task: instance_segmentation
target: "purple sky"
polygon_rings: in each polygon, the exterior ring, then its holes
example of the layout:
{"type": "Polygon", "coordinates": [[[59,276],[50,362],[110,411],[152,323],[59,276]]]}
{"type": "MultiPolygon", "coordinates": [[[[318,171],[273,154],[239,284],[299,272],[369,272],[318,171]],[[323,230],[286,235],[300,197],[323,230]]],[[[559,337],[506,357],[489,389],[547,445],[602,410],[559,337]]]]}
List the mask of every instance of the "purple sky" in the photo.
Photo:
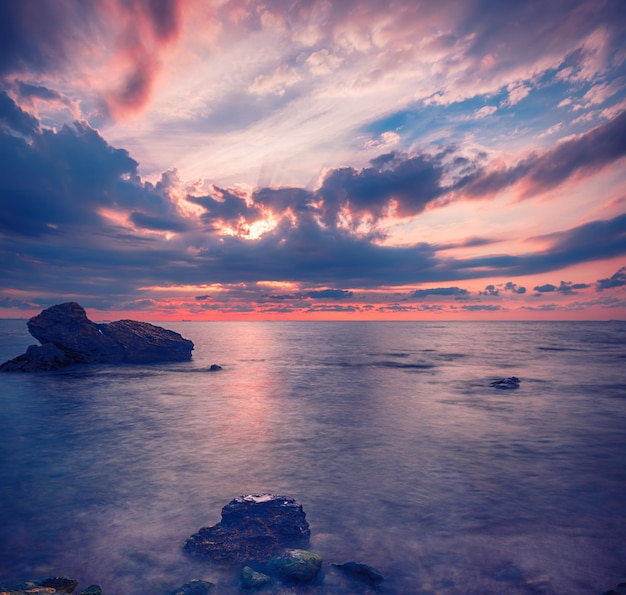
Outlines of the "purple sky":
{"type": "Polygon", "coordinates": [[[622,0],[554,0],[507,2],[485,0],[317,1],[17,0],[0,2],[0,246],[2,253],[0,316],[29,316],[54,303],[78,300],[94,318],[132,317],[157,320],[184,318],[626,319],[626,12],[622,0]]]}

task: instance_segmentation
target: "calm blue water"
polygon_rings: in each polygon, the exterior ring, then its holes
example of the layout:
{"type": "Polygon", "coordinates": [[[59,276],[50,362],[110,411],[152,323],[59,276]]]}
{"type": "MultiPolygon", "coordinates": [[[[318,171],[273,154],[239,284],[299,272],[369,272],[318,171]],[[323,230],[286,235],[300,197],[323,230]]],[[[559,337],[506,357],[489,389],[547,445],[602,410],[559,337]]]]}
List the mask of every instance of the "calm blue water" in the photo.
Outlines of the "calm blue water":
{"type": "MultiPolygon", "coordinates": [[[[386,578],[380,593],[463,594],[516,593],[599,594],[626,580],[626,323],[489,323],[189,322],[165,324],[196,344],[192,362],[146,367],[92,366],[54,373],[0,375],[0,582],[52,574],[69,576],[81,581],[77,592],[97,582],[107,595],[160,595],[194,577],[220,583],[220,593],[238,592],[227,570],[186,558],[181,552],[182,542],[201,527],[219,522],[221,507],[237,495],[269,491],[293,496],[302,503],[312,530],[312,548],[328,562],[360,561],[378,568],[386,578]],[[514,375],[523,381],[517,391],[491,389],[489,381],[514,375]],[[212,362],[223,366],[221,373],[206,372],[212,362]]],[[[0,321],[0,361],[15,357],[33,341],[23,321],[0,321]]],[[[329,566],[325,586],[302,591],[313,593],[355,593],[329,566]]]]}

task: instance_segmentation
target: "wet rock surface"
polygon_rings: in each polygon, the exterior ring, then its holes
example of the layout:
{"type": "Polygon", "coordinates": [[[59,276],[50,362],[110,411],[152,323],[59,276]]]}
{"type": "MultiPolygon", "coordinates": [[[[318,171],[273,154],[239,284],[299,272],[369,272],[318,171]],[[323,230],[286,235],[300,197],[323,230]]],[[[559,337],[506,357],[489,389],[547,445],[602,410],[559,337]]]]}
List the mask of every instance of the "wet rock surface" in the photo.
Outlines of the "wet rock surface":
{"type": "Polygon", "coordinates": [[[194,346],[192,342],[182,337],[179,333],[147,323],[129,320],[98,324],[89,320],[84,309],[74,301],[49,307],[27,322],[29,333],[42,344],[29,346],[26,353],[6,362],[0,366],[0,371],[50,371],[78,364],[101,363],[147,363],[189,360],[194,346]]]}
{"type": "Polygon", "coordinates": [[[183,550],[187,553],[211,559],[218,562],[235,563],[254,561],[266,561],[276,553],[287,548],[307,547],[310,535],[310,530],[302,505],[290,497],[264,494],[242,496],[234,499],[223,508],[221,522],[212,526],[202,528],[185,542],[183,550]]]}

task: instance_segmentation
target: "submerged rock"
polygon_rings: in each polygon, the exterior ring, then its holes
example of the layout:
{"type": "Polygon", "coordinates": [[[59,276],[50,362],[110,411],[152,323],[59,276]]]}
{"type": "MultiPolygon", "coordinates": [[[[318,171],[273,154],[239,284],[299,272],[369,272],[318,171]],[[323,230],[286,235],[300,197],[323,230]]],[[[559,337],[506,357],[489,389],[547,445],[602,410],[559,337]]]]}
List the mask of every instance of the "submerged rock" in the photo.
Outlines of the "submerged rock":
{"type": "Polygon", "coordinates": [[[333,564],[333,566],[339,569],[345,574],[358,579],[373,586],[378,586],[384,579],[383,575],[374,568],[366,564],[354,562],[348,562],[343,564],[333,564]]]}
{"type": "Polygon", "coordinates": [[[266,574],[254,571],[250,566],[245,566],[242,571],[241,582],[242,589],[260,589],[272,583],[272,578],[266,574]]]}
{"type": "Polygon", "coordinates": [[[50,371],[77,364],[88,363],[149,363],[169,361],[185,361],[190,359],[194,344],[177,333],[148,323],[129,320],[125,320],[104,324],[97,324],[88,319],[85,310],[77,303],[70,302],[50,307],[31,319],[27,323],[30,334],[40,342],[41,346],[33,345],[27,348],[26,353],[2,364],[0,371],[50,371]]]}
{"type": "Polygon", "coordinates": [[[90,586],[85,589],[86,590],[81,591],[80,595],[103,595],[103,591],[99,585],[90,585],[90,586]]]}
{"type": "Polygon", "coordinates": [[[215,585],[213,583],[199,579],[192,579],[192,580],[182,585],[173,591],[170,592],[170,595],[207,595],[213,592],[215,585]]]}
{"type": "Polygon", "coordinates": [[[501,379],[490,383],[490,386],[495,388],[502,389],[515,389],[519,388],[521,382],[519,378],[513,376],[505,379],[501,379]]]}
{"type": "Polygon", "coordinates": [[[289,549],[280,556],[269,560],[269,567],[274,572],[282,579],[287,582],[306,583],[313,581],[316,577],[320,570],[322,565],[322,558],[318,555],[307,550],[299,549],[289,549]]]}
{"type": "Polygon", "coordinates": [[[310,530],[302,505],[290,497],[267,494],[242,496],[234,499],[222,509],[222,521],[216,525],[202,528],[185,542],[183,550],[187,553],[204,557],[221,562],[231,563],[255,561],[265,561],[284,548],[307,547],[310,536],[310,530]]]}

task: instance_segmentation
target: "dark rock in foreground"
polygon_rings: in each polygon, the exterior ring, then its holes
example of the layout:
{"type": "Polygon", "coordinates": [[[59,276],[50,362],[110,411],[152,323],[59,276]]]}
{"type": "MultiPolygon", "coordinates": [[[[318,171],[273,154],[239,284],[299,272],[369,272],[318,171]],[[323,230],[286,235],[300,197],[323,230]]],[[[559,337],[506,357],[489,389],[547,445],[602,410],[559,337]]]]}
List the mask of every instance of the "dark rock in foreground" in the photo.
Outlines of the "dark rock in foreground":
{"type": "Polygon", "coordinates": [[[310,536],[310,529],[301,504],[289,497],[264,494],[243,496],[234,499],[222,509],[222,521],[216,525],[202,528],[185,542],[183,549],[187,553],[204,557],[220,562],[231,563],[258,561],[265,561],[286,548],[301,548],[307,546],[310,536]]]}
{"type": "Polygon", "coordinates": [[[502,389],[515,389],[519,388],[521,382],[519,378],[513,376],[505,379],[501,379],[490,383],[490,386],[495,388],[502,389]]]}
{"type": "Polygon", "coordinates": [[[50,371],[77,364],[102,363],[149,363],[171,361],[185,361],[190,359],[194,344],[175,332],[148,323],[129,320],[125,320],[104,324],[98,324],[89,320],[84,309],[77,303],[69,302],[50,307],[31,319],[27,323],[29,332],[42,344],[29,346],[26,353],[2,364],[0,371],[50,371]]]}

